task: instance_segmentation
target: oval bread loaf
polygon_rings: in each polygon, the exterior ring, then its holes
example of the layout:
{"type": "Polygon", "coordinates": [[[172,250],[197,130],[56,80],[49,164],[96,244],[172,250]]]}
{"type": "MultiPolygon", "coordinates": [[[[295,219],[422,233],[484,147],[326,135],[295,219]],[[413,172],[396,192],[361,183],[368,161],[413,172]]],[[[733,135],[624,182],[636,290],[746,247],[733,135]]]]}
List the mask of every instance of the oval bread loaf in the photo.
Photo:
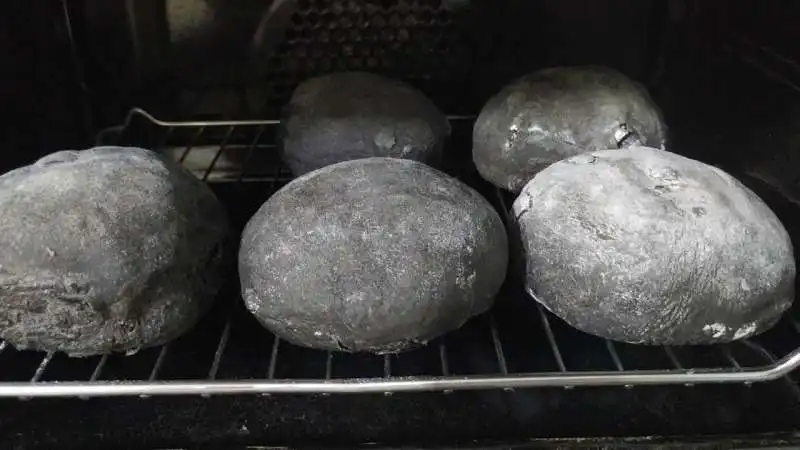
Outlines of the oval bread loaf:
{"type": "Polygon", "coordinates": [[[209,188],[185,170],[150,151],[136,148],[99,147],[81,151],[62,151],[0,176],[0,336],[19,349],[58,351],[75,357],[132,351],[169,342],[193,326],[209,306],[219,287],[222,249],[229,228],[223,208],[209,188]]]}
{"type": "Polygon", "coordinates": [[[493,207],[475,191],[454,178],[416,161],[387,158],[368,158],[331,165],[299,177],[274,194],[250,220],[242,237],[239,260],[243,297],[247,307],[261,323],[282,338],[298,345],[320,349],[379,353],[396,352],[413,348],[461,326],[471,317],[487,310],[504,279],[508,260],[507,239],[503,224],[493,207]]]}
{"type": "Polygon", "coordinates": [[[576,156],[551,165],[527,184],[513,206],[524,249],[527,287],[547,308],[573,326],[585,332],[628,343],[672,345],[721,343],[748,337],[770,328],[793,303],[795,271],[792,243],[780,221],[761,199],[730,175],[714,167],[668,152],[647,147],[593,152],[576,156]]]}
{"type": "Polygon", "coordinates": [[[484,178],[499,187],[517,193],[536,173],[559,160],[588,151],[644,146],[663,148],[665,144],[665,128],[659,111],[644,88],[613,69],[590,67],[561,67],[542,70],[521,78],[507,86],[487,102],[475,123],[473,135],[473,159],[479,171],[484,178]]]}
{"type": "Polygon", "coordinates": [[[284,158],[295,176],[338,162],[369,157],[388,157],[417,160],[435,166],[440,158],[444,142],[450,133],[450,125],[446,118],[426,96],[407,84],[377,75],[361,72],[343,72],[316,77],[301,83],[295,90],[282,119],[282,142],[284,158]]]}

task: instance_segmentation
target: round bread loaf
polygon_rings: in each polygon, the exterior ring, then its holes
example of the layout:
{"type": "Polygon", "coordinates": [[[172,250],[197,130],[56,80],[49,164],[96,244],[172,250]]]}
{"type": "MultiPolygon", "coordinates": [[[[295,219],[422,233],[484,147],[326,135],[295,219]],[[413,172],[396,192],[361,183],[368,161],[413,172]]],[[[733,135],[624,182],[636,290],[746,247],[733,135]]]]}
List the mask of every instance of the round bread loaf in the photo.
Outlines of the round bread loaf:
{"type": "Polygon", "coordinates": [[[245,228],[238,257],[243,297],[249,311],[266,327],[291,343],[318,349],[388,353],[411,349],[461,326],[468,319],[489,309],[504,279],[508,258],[507,239],[502,221],[489,203],[472,189],[461,182],[419,162],[389,158],[370,158],[335,164],[304,175],[285,186],[262,206],[245,228]]]}
{"type": "Polygon", "coordinates": [[[590,67],[566,67],[546,69],[521,78],[507,86],[487,102],[476,121],[473,132],[473,159],[482,177],[501,188],[517,193],[536,173],[559,160],[588,151],[644,146],[663,148],[665,144],[665,129],[660,113],[645,90],[622,74],[611,69],[590,67]]]}
{"type": "Polygon", "coordinates": [[[743,339],[772,327],[794,300],[795,263],[790,237],[776,216],[753,192],[726,173],[714,167],[668,152],[647,147],[586,153],[551,165],[528,183],[512,206],[525,251],[527,289],[544,306],[573,326],[588,333],[623,342],[666,345],[707,344],[743,339]]]}
{"type": "Polygon", "coordinates": [[[19,349],[58,351],[73,356],[128,352],[165,343],[191,328],[208,308],[219,285],[221,253],[228,227],[223,208],[208,187],[189,173],[152,152],[138,148],[98,147],[82,151],[60,151],[0,177],[0,336],[19,349]]]}
{"type": "Polygon", "coordinates": [[[356,72],[343,72],[313,78],[302,83],[295,90],[282,119],[282,142],[284,158],[292,171],[297,176],[328,165],[349,160],[371,157],[388,157],[417,160],[435,166],[440,157],[444,142],[450,133],[450,125],[446,118],[427,97],[407,84],[368,73],[356,72]]]}

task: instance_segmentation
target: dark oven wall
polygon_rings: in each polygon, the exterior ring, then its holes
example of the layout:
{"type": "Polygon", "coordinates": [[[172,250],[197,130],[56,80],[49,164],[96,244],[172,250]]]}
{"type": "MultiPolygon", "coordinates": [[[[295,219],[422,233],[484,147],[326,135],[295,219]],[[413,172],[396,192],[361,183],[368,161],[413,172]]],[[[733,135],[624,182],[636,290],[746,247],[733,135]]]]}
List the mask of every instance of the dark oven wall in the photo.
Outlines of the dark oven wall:
{"type": "Polygon", "coordinates": [[[506,82],[531,70],[555,64],[605,64],[646,82],[655,67],[666,2],[659,0],[488,1],[462,0],[297,0],[269,2],[250,0],[238,2],[235,8],[220,0],[143,0],[131,2],[84,1],[80,9],[89,33],[79,38],[86,55],[87,77],[98,92],[107,91],[113,95],[96,95],[103,100],[94,105],[101,119],[116,118],[129,106],[143,106],[163,116],[184,117],[192,114],[212,118],[244,116],[275,118],[298,82],[317,74],[341,70],[367,70],[409,81],[427,94],[449,114],[472,114],[506,82]]]}
{"type": "Polygon", "coordinates": [[[62,3],[57,1],[31,2],[23,0],[0,1],[0,94],[4,111],[0,134],[0,146],[3,156],[0,160],[0,173],[25,163],[56,148],[80,147],[86,144],[91,135],[93,127],[79,82],[80,65],[74,59],[69,37],[70,31],[62,3]]]}
{"type": "Polygon", "coordinates": [[[791,199],[800,198],[800,153],[797,149],[800,138],[800,28],[800,4],[792,1],[777,1],[773,2],[713,0],[693,3],[671,2],[671,13],[665,41],[665,64],[661,67],[651,88],[664,111],[671,130],[672,150],[692,156],[724,168],[745,181],[763,185],[791,199]]]}
{"type": "Polygon", "coordinates": [[[742,130],[750,130],[742,140],[746,142],[748,147],[741,158],[743,168],[748,174],[773,187],[785,196],[794,199],[800,198],[800,113],[800,28],[796,24],[800,23],[800,3],[787,1],[772,3],[768,6],[747,0],[740,9],[732,11],[730,19],[730,49],[735,58],[755,78],[748,84],[739,85],[739,89],[732,90],[730,97],[735,100],[740,92],[742,97],[738,110],[742,130]],[[748,91],[747,86],[758,86],[748,91]]]}

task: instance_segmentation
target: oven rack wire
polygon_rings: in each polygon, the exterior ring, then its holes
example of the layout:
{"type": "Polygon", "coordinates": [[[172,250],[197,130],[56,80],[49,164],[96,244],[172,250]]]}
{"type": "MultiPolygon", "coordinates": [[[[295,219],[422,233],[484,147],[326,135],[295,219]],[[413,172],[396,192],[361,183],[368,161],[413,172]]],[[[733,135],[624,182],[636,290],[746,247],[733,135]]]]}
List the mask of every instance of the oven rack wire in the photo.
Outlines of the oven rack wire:
{"type": "MultiPolygon", "coordinates": [[[[639,354],[660,354],[667,363],[657,369],[639,370],[617,350],[626,345],[592,337],[592,342],[610,362],[611,370],[573,369],[570,363],[570,345],[554,331],[559,320],[537,304],[532,310],[543,336],[538,343],[538,357],[546,353],[554,363],[549,371],[514,370],[518,366],[508,353],[509,341],[501,339],[500,327],[493,311],[480,319],[492,369],[481,373],[463,374],[452,370],[451,343],[457,339],[449,335],[426,346],[425,351],[436,355],[436,369],[419,374],[400,374],[395,369],[395,362],[422,350],[400,355],[367,356],[381,369],[367,375],[334,376],[335,360],[348,357],[332,352],[307,351],[303,357],[319,360],[315,376],[286,376],[278,373],[283,356],[295,348],[262,329],[257,331],[270,342],[261,358],[265,366],[260,376],[236,374],[225,368],[225,354],[231,352],[231,336],[239,327],[235,313],[226,312],[216,338],[204,340],[211,347],[204,377],[164,379],[162,367],[179,352],[173,343],[152,350],[148,368],[138,367],[139,376],[116,376],[106,373],[110,361],[134,358],[117,355],[75,360],[51,353],[18,352],[5,342],[0,342],[0,365],[7,367],[24,355],[28,361],[33,353],[41,357],[28,374],[23,369],[14,379],[0,378],[0,397],[81,397],[183,395],[261,394],[389,394],[403,392],[503,389],[507,391],[522,388],[615,386],[629,388],[646,385],[684,385],[688,387],[702,384],[731,383],[751,384],[778,380],[787,383],[794,396],[800,401],[800,388],[790,375],[800,364],[800,349],[782,346],[784,357],[756,339],[703,348],[719,355],[717,367],[696,367],[678,354],[692,348],[638,347],[639,354]],[[59,358],[63,367],[78,364],[92,366],[84,379],[61,380],[49,374],[53,361],[59,358]],[[740,359],[746,353],[747,363],[740,359]]],[[[140,145],[155,149],[182,164],[213,187],[256,185],[260,191],[271,194],[292,177],[280,163],[274,141],[279,120],[205,121],[162,121],[140,108],[133,108],[123,124],[103,130],[97,136],[97,145],[140,145]]],[[[800,322],[789,312],[779,326],[796,338],[800,333],[800,322]]],[[[501,191],[492,189],[499,212],[508,215],[507,203],[501,191]]],[[[449,116],[450,121],[468,123],[473,117],[449,116]]]]}

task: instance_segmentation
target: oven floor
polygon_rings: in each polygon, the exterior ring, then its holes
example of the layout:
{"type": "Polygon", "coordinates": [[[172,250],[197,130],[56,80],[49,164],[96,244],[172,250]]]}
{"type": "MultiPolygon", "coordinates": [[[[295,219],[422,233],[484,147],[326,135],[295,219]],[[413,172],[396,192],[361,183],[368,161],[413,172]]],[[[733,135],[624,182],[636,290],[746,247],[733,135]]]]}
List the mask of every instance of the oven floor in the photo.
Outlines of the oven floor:
{"type": "Polygon", "coordinates": [[[542,389],[509,393],[495,391],[446,394],[408,394],[343,397],[303,396],[121,399],[8,401],[0,405],[0,440],[3,448],[173,448],[182,446],[285,445],[298,446],[318,444],[348,446],[371,443],[387,446],[428,446],[475,442],[523,442],[535,438],[670,436],[737,435],[783,432],[791,433],[800,421],[798,402],[782,394],[783,386],[767,384],[750,387],[738,386],[709,386],[702,389],[691,388],[581,389],[566,391],[559,389],[542,389]]]}

